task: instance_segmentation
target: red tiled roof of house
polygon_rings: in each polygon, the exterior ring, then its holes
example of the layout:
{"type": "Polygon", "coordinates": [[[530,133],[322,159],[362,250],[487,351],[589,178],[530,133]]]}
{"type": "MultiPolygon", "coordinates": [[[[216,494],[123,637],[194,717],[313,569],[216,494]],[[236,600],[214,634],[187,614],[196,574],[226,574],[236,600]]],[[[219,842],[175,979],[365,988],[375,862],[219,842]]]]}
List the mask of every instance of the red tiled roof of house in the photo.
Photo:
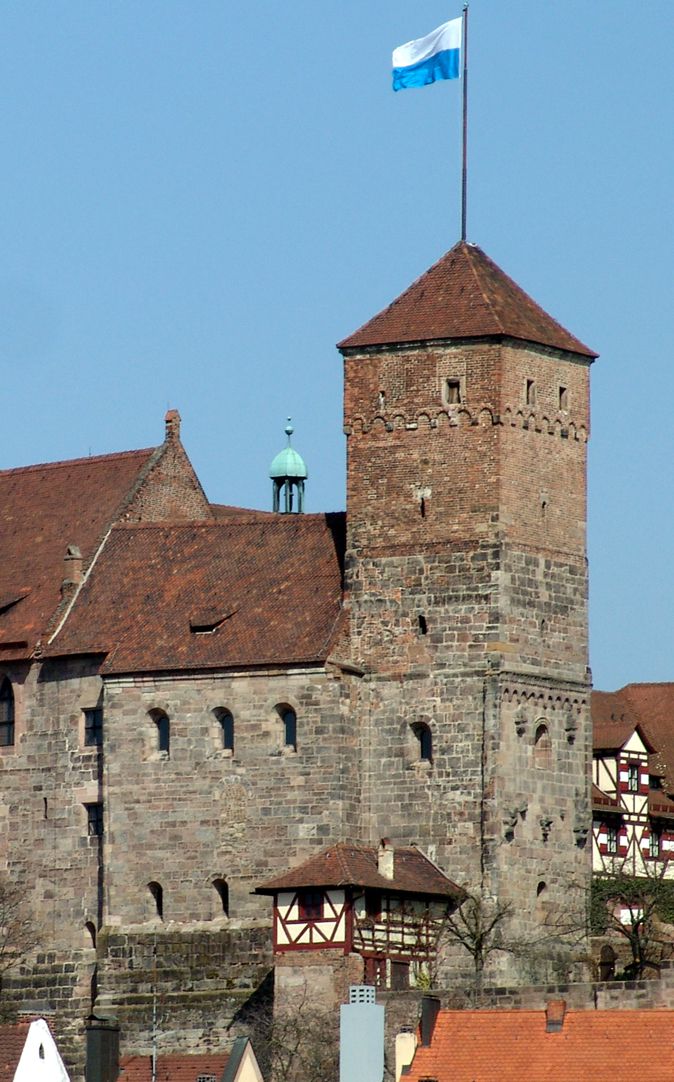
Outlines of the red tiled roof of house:
{"type": "Polygon", "coordinates": [[[203,523],[119,525],[113,529],[64,626],[47,650],[47,654],[108,654],[103,671],[121,673],[316,663],[326,659],[341,609],[345,515],[279,515],[203,523]]]}
{"type": "Polygon", "coordinates": [[[317,887],[357,886],[398,893],[443,897],[460,897],[464,892],[454,883],[416,847],[400,847],[394,849],[394,874],[391,880],[378,873],[377,848],[346,843],[338,843],[322,851],[295,868],[260,885],[254,893],[274,894],[281,890],[317,887]]]}
{"type": "MultiPolygon", "coordinates": [[[[157,1057],[156,1082],[195,1082],[199,1079],[211,1076],[216,1082],[220,1082],[229,1059],[229,1053],[204,1054],[206,1055],[187,1054],[161,1055],[157,1057]]],[[[119,1082],[152,1082],[152,1063],[150,1055],[123,1057],[120,1062],[119,1082]]]]}
{"type": "Polygon", "coordinates": [[[85,566],[91,560],[106,531],[117,515],[140,472],[149,464],[154,448],[0,471],[0,660],[29,656],[60,603],[60,589],[64,576],[64,558],[68,545],[74,544],[81,550],[85,566]]]}
{"type": "Polygon", "coordinates": [[[212,504],[211,502],[210,507],[215,519],[220,520],[231,521],[237,519],[245,519],[250,520],[256,518],[265,519],[271,517],[276,512],[256,509],[248,509],[230,505],[212,504]]]}
{"type": "Polygon", "coordinates": [[[621,746],[630,734],[627,730],[638,726],[653,755],[648,767],[655,774],[666,775],[666,790],[674,792],[674,683],[637,683],[628,685],[614,692],[592,692],[592,712],[594,732],[594,747],[598,750],[621,746]],[[624,739],[619,739],[624,731],[624,739]]]}
{"type": "Polygon", "coordinates": [[[605,810],[612,810],[619,811],[621,810],[619,801],[615,798],[605,793],[597,786],[593,783],[591,796],[593,808],[605,810]]]}
{"type": "Polygon", "coordinates": [[[17,1023],[0,1025],[0,1082],[13,1082],[17,1066],[25,1045],[31,1021],[22,1021],[17,1023]]]}
{"type": "Polygon", "coordinates": [[[595,1082],[604,1078],[616,1082],[630,1082],[647,1075],[649,1082],[670,1082],[674,1077],[674,1010],[610,1010],[566,1011],[561,1028],[546,1032],[546,1011],[486,1010],[439,1011],[430,1047],[418,1047],[411,1068],[402,1077],[405,1082],[520,1082],[595,1082]]]}
{"type": "Polygon", "coordinates": [[[552,318],[477,246],[462,241],[457,244],[386,308],[337,345],[343,350],[387,344],[459,338],[490,337],[509,337],[540,344],[592,358],[597,355],[552,318]]]}

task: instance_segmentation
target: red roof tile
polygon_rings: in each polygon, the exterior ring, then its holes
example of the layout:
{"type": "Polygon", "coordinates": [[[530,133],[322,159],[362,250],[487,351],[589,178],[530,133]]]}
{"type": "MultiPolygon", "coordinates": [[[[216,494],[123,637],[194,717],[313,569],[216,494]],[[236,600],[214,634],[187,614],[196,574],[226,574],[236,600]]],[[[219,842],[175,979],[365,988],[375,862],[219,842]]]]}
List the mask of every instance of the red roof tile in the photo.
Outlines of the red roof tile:
{"type": "MultiPolygon", "coordinates": [[[[212,1076],[217,1082],[221,1082],[222,1077],[229,1058],[229,1053],[218,1053],[210,1055],[160,1055],[157,1059],[156,1082],[195,1082],[200,1078],[212,1076]]],[[[120,1064],[119,1082],[152,1082],[152,1062],[150,1056],[122,1057],[120,1064]]]]}
{"type": "Polygon", "coordinates": [[[595,749],[602,750],[621,746],[630,734],[627,730],[639,727],[641,734],[654,753],[652,763],[648,765],[652,773],[666,775],[666,790],[674,794],[674,683],[641,683],[627,685],[615,692],[594,692],[592,696],[592,711],[595,749]]]}
{"type": "Polygon", "coordinates": [[[621,811],[621,807],[617,798],[607,795],[593,783],[591,796],[593,808],[600,810],[613,811],[621,811]]]}
{"type": "Polygon", "coordinates": [[[0,1025],[0,1082],[13,1082],[17,1066],[25,1045],[31,1021],[23,1021],[17,1023],[0,1025]]]}
{"type": "Polygon", "coordinates": [[[64,558],[68,544],[78,545],[86,564],[93,556],[107,529],[117,515],[141,470],[149,463],[154,450],[135,451],[0,471],[0,594],[6,608],[0,608],[0,660],[29,656],[60,602],[60,588],[64,575],[64,558]]]}
{"type": "Polygon", "coordinates": [[[114,527],[62,630],[47,650],[49,654],[109,654],[103,670],[115,673],[183,669],[233,668],[279,664],[308,664],[325,660],[341,609],[344,515],[278,515],[176,525],[147,524],[123,525],[114,527]]]}
{"type": "Polygon", "coordinates": [[[344,843],[339,843],[322,851],[295,868],[260,885],[255,892],[261,894],[274,894],[281,890],[309,887],[331,887],[350,886],[365,887],[397,893],[444,897],[456,897],[463,894],[463,890],[454,883],[416,847],[394,848],[394,875],[391,880],[379,874],[377,864],[377,848],[344,843]]]}
{"type": "Polygon", "coordinates": [[[345,350],[385,344],[457,338],[490,337],[509,337],[529,341],[594,358],[596,354],[567,331],[543,310],[478,247],[462,241],[457,244],[385,309],[340,343],[338,348],[345,350]]]}
{"type": "Polygon", "coordinates": [[[615,1082],[632,1082],[646,1076],[650,1082],[670,1082],[674,1077],[674,1010],[567,1011],[561,1029],[546,1033],[546,1011],[485,1010],[439,1011],[430,1047],[418,1047],[410,1071],[403,1076],[406,1082],[422,1082],[425,1078],[443,1082],[594,1082],[605,1078],[615,1082]]]}

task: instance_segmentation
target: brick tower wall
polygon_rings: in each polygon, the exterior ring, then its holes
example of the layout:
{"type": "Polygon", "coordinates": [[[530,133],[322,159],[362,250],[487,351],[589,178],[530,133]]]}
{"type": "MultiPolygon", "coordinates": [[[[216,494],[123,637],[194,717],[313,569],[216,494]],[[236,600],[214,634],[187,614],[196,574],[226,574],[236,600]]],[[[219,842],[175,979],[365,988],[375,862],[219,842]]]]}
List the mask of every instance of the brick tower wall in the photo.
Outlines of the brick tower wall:
{"type": "Polygon", "coordinates": [[[512,937],[538,939],[567,900],[571,884],[587,885],[588,770],[591,757],[588,693],[585,451],[588,427],[588,366],[576,356],[519,344],[484,341],[412,348],[375,349],[345,358],[345,426],[348,436],[348,496],[347,587],[354,661],[366,671],[358,686],[356,709],[364,768],[363,834],[373,841],[385,834],[398,843],[420,842],[456,881],[513,904],[512,937]],[[433,737],[433,764],[421,759],[413,725],[427,724],[433,737]],[[448,378],[460,387],[459,403],[443,402],[448,378]],[[542,747],[534,746],[543,726],[548,730],[542,747]]]}

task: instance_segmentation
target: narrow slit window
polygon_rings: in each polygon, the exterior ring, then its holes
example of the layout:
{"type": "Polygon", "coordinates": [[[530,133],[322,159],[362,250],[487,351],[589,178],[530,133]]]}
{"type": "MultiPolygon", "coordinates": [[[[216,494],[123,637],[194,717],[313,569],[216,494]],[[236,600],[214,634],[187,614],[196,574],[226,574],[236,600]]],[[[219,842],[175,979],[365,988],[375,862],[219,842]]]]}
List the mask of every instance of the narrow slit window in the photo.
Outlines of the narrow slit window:
{"type": "Polygon", "coordinates": [[[216,892],[220,900],[221,908],[222,912],[225,916],[229,916],[229,888],[226,880],[219,878],[214,880],[213,885],[216,892]]]}
{"type": "Polygon", "coordinates": [[[230,711],[224,709],[216,712],[217,719],[220,730],[222,746],[223,750],[234,753],[234,718],[230,711]]]}
{"type": "Polygon", "coordinates": [[[283,747],[296,751],[297,749],[297,717],[295,711],[289,706],[283,706],[278,708],[283,727],[283,747]]]}
{"type": "Polygon", "coordinates": [[[13,746],[15,741],[15,712],[14,695],[11,683],[9,679],[5,677],[0,683],[0,746],[5,747],[13,746]]]}
{"type": "Polygon", "coordinates": [[[559,410],[568,410],[568,389],[563,386],[559,386],[559,410]]]}
{"type": "Polygon", "coordinates": [[[537,728],[535,733],[534,752],[534,764],[536,768],[549,769],[552,764],[552,745],[549,730],[545,724],[540,724],[537,728]]]}
{"type": "Polygon", "coordinates": [[[417,723],[411,726],[418,743],[418,756],[420,761],[431,763],[433,758],[433,753],[432,736],[430,728],[426,723],[417,723]]]}
{"type": "Polygon", "coordinates": [[[536,402],[536,389],[534,380],[530,379],[526,380],[525,399],[527,406],[535,406],[536,402]]]}
{"type": "Polygon", "coordinates": [[[98,802],[85,805],[87,817],[87,832],[89,837],[102,837],[103,833],[103,804],[98,802]]]}
{"type": "Polygon", "coordinates": [[[456,378],[449,378],[445,380],[444,389],[444,400],[446,405],[456,405],[461,404],[461,387],[460,380],[456,378]]]}
{"type": "Polygon", "coordinates": [[[102,746],[103,728],[103,711],[101,707],[84,709],[84,742],[86,747],[98,747],[102,746]]]}
{"type": "Polygon", "coordinates": [[[426,635],[428,630],[427,621],[426,617],[422,613],[418,617],[418,623],[419,631],[421,635],[426,635]]]}
{"type": "Polygon", "coordinates": [[[148,885],[148,890],[153,900],[155,913],[158,918],[163,920],[164,910],[164,903],[163,890],[162,885],[155,881],[151,881],[148,885]]]}
{"type": "Polygon", "coordinates": [[[166,713],[158,710],[151,713],[151,717],[155,727],[156,747],[157,751],[168,756],[170,752],[170,721],[166,713]]]}

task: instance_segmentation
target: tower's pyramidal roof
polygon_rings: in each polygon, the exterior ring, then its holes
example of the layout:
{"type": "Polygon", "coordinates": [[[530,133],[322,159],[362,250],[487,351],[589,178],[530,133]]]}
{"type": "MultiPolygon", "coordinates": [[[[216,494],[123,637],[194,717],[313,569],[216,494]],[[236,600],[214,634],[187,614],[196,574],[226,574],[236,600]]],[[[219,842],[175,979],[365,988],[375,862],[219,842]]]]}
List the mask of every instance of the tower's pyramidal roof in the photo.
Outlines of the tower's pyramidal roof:
{"type": "Polygon", "coordinates": [[[441,339],[503,336],[529,341],[593,358],[597,355],[551,317],[476,245],[460,241],[386,308],[339,344],[340,350],[397,343],[428,341],[441,339]]]}

